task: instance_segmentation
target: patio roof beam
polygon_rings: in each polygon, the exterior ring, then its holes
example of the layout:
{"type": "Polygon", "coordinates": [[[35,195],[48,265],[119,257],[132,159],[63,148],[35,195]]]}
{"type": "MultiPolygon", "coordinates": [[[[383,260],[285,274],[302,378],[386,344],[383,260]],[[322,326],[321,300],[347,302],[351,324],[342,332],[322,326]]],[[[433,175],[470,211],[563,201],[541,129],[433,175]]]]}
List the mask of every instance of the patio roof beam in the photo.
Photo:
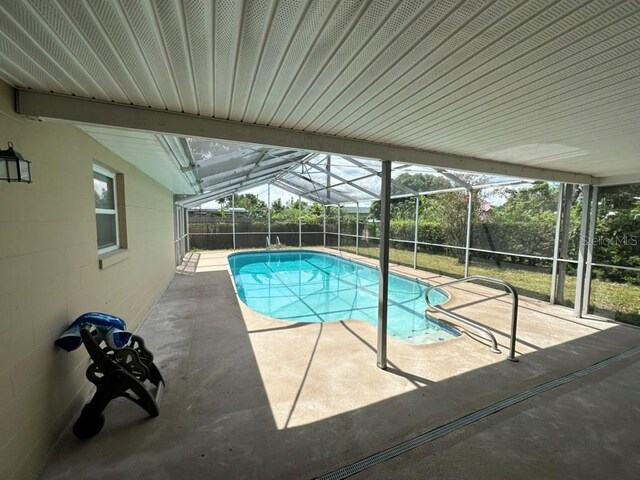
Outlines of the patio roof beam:
{"type": "Polygon", "coordinates": [[[228,187],[226,188],[209,192],[202,195],[191,197],[178,203],[178,205],[189,207],[215,200],[222,197],[230,194],[234,191],[235,187],[228,187]]]}
{"type": "Polygon", "coordinates": [[[279,171],[279,169],[275,169],[271,168],[273,169],[268,169],[256,171],[246,175],[236,175],[232,177],[227,177],[223,180],[213,181],[206,181],[209,180],[205,177],[203,185],[204,188],[230,185],[230,184],[235,183],[241,183],[249,180],[266,178],[273,174],[279,171]]]}
{"type": "Polygon", "coordinates": [[[268,154],[266,152],[262,152],[262,154],[261,158],[257,160],[257,161],[253,166],[253,167],[242,182],[241,182],[240,186],[241,186],[249,180],[249,176],[258,169],[259,166],[262,161],[265,160],[268,154]]]}
{"type": "MultiPolygon", "coordinates": [[[[282,166],[290,162],[289,156],[293,156],[291,152],[281,156],[276,155],[267,150],[250,149],[249,153],[235,157],[229,154],[222,155],[206,160],[206,165],[198,169],[202,179],[204,181],[231,176],[234,172],[239,174],[248,170],[254,170],[256,163],[252,163],[234,168],[233,170],[221,170],[221,162],[237,161],[241,162],[249,157],[258,155],[260,159],[266,155],[272,158],[262,160],[259,166],[264,167],[276,164],[282,166]],[[212,174],[206,175],[211,170],[212,174]]],[[[304,152],[294,152],[297,156],[304,152]]],[[[207,184],[210,185],[209,181],[207,184]]]]}
{"type": "Polygon", "coordinates": [[[357,201],[352,198],[338,191],[333,190],[331,187],[328,189],[326,186],[319,183],[308,177],[307,177],[300,173],[294,172],[296,171],[292,171],[288,173],[295,176],[304,179],[302,180],[308,181],[314,185],[319,186],[321,190],[331,190],[332,193],[343,198],[347,203],[354,203],[357,201]]]}
{"type": "Polygon", "coordinates": [[[297,162],[303,162],[307,160],[311,155],[315,156],[316,155],[305,151],[299,150],[291,151],[287,149],[285,154],[280,154],[274,153],[274,150],[281,150],[283,149],[278,149],[270,148],[261,153],[265,153],[273,159],[271,160],[266,160],[262,163],[269,163],[275,160],[280,159],[285,159],[290,160],[290,157],[298,157],[302,156],[302,159],[294,160],[297,162]]]}
{"type": "Polygon", "coordinates": [[[299,162],[293,165],[289,168],[280,173],[276,178],[276,180],[278,180],[282,179],[285,175],[298,168],[301,168],[304,163],[309,162],[319,154],[313,153],[311,154],[310,154],[299,162]]]}
{"type": "Polygon", "coordinates": [[[254,164],[253,169],[249,172],[240,186],[243,188],[248,181],[254,179],[270,177],[274,177],[278,174],[271,173],[267,175],[259,175],[262,171],[261,167],[264,165],[273,163],[273,161],[279,159],[283,165],[289,162],[291,156],[297,157],[295,156],[305,155],[301,158],[294,162],[299,163],[304,159],[310,157],[304,152],[298,152],[288,153],[282,156],[272,155],[268,151],[264,151],[261,158],[254,164]],[[271,157],[270,161],[265,157],[271,157]],[[255,174],[260,176],[253,177],[254,173],[255,174]]]}
{"type": "MultiPolygon", "coordinates": [[[[320,202],[318,203],[326,204],[326,200],[322,200],[322,197],[318,194],[318,190],[309,190],[305,191],[293,186],[286,183],[284,176],[290,173],[297,168],[301,168],[304,163],[309,161],[318,155],[314,153],[309,155],[299,162],[291,166],[285,170],[278,174],[272,182],[282,188],[282,185],[286,185],[290,190],[286,190],[294,194],[306,196],[310,194],[314,195],[320,202]],[[291,189],[295,190],[295,192],[291,192],[291,189]]],[[[317,201],[312,199],[313,198],[309,197],[310,200],[317,201]]]]}
{"type": "MultiPolygon", "coordinates": [[[[313,194],[319,197],[324,197],[318,193],[320,192],[327,191],[327,187],[322,187],[309,190],[305,190],[297,185],[293,185],[289,184],[285,178],[275,180],[277,181],[286,184],[300,192],[304,192],[307,194],[313,194]]],[[[337,205],[337,203],[331,200],[327,197],[325,195],[326,201],[321,202],[325,205],[337,205]]],[[[348,202],[342,202],[345,203],[350,203],[348,202]]]]}
{"type": "Polygon", "coordinates": [[[269,149],[261,152],[272,158],[266,160],[262,160],[261,163],[263,165],[269,165],[278,161],[283,161],[286,163],[292,162],[299,163],[303,163],[308,158],[312,155],[316,155],[305,151],[298,151],[290,152],[280,155],[273,153],[269,149]]]}
{"type": "Polygon", "coordinates": [[[455,184],[464,188],[468,190],[472,190],[472,185],[462,179],[458,176],[447,171],[443,169],[437,169],[436,171],[446,178],[453,182],[455,184]]]}
{"type": "MultiPolygon", "coordinates": [[[[216,182],[212,184],[206,185],[207,188],[212,186],[217,188],[231,186],[229,185],[240,184],[244,182],[248,179],[248,175],[240,175],[220,182],[216,182]]],[[[258,177],[254,177],[254,179],[261,178],[269,177],[268,173],[258,177]]],[[[203,192],[206,193],[208,192],[203,192]]]]}
{"type": "Polygon", "coordinates": [[[201,179],[198,173],[190,151],[183,138],[156,134],[155,136],[159,144],[164,148],[167,153],[174,161],[180,172],[185,178],[188,183],[192,186],[196,194],[202,193],[201,179]]]}
{"type": "Polygon", "coordinates": [[[226,194],[254,187],[255,186],[266,183],[271,180],[273,173],[271,173],[247,180],[247,178],[238,178],[221,183],[216,189],[204,193],[204,194],[189,198],[180,202],[176,202],[180,205],[184,205],[194,203],[202,203],[211,197],[220,196],[221,193],[226,194]]]}
{"type": "Polygon", "coordinates": [[[635,174],[627,175],[615,175],[607,177],[603,177],[599,183],[598,181],[598,186],[610,186],[625,185],[635,183],[640,183],[640,173],[635,174]]]}
{"type": "Polygon", "coordinates": [[[156,135],[156,137],[159,142],[175,160],[180,167],[180,170],[184,173],[191,172],[196,169],[196,165],[189,147],[185,139],[180,137],[160,135],[156,135]]]}
{"type": "MultiPolygon", "coordinates": [[[[323,185],[320,185],[316,182],[311,181],[312,185],[317,187],[314,189],[304,189],[307,193],[311,193],[318,194],[318,192],[326,192],[330,194],[330,189],[323,185]]],[[[342,203],[353,203],[356,201],[351,198],[339,192],[331,192],[342,199],[342,203]]],[[[297,172],[289,172],[289,174],[302,179],[309,182],[309,178],[297,172]]],[[[287,179],[283,178],[280,180],[286,182],[287,179]]],[[[297,189],[304,190],[300,187],[296,186],[297,189]]],[[[336,203],[335,201],[332,203],[336,203]]]]}
{"type": "MultiPolygon", "coordinates": [[[[245,151],[239,155],[237,151],[213,156],[209,158],[203,158],[196,162],[198,172],[201,177],[205,177],[224,172],[224,165],[230,163],[244,162],[248,157],[257,156],[260,152],[252,151],[245,151]]],[[[243,166],[251,166],[254,164],[250,163],[243,166]]],[[[239,169],[243,167],[235,167],[239,169]]]]}
{"type": "Polygon", "coordinates": [[[329,170],[319,166],[311,163],[308,163],[305,165],[328,175],[354,188],[359,190],[364,193],[371,196],[376,199],[379,199],[379,195],[372,191],[357,184],[352,183],[357,180],[348,180],[337,174],[329,170]]]}
{"type": "MultiPolygon", "coordinates": [[[[382,173],[366,165],[361,162],[350,156],[341,155],[341,157],[356,166],[370,172],[373,175],[377,176],[382,177],[382,173]]],[[[391,183],[393,186],[406,192],[407,194],[416,196],[420,193],[392,179],[391,183]]]]}
{"type": "Polygon", "coordinates": [[[493,183],[483,184],[472,186],[471,187],[472,190],[479,190],[487,188],[498,188],[506,186],[510,186],[530,184],[534,182],[531,180],[512,180],[510,181],[499,182],[493,183]]]}
{"type": "MultiPolygon", "coordinates": [[[[463,187],[452,187],[452,188],[429,191],[419,192],[418,195],[420,196],[435,195],[433,194],[448,193],[453,192],[466,191],[467,189],[463,187]]],[[[406,194],[404,195],[395,195],[391,197],[392,199],[407,198],[413,197],[415,195],[406,194]]]]}
{"type": "MultiPolygon", "coordinates": [[[[273,166],[259,169],[250,173],[247,177],[248,179],[255,178],[258,174],[278,172],[278,173],[282,171],[283,167],[289,165],[290,162],[284,160],[283,162],[276,164],[273,166]]],[[[261,165],[261,167],[263,166],[265,165],[261,165]]]]}
{"type": "Polygon", "coordinates": [[[239,191],[248,189],[265,183],[264,179],[260,178],[253,182],[250,182],[245,185],[233,185],[219,190],[215,190],[198,196],[193,197],[181,202],[176,202],[180,205],[185,206],[190,206],[197,205],[208,202],[239,191]]]}
{"type": "Polygon", "coordinates": [[[274,180],[275,181],[281,180],[282,178],[288,174],[293,170],[300,168],[300,165],[295,165],[290,168],[279,173],[274,180]]]}
{"type": "Polygon", "coordinates": [[[335,136],[200,116],[79,97],[20,89],[16,89],[16,110],[19,114],[40,118],[132,129],[180,136],[210,138],[255,144],[269,145],[311,151],[417,164],[443,168],[470,171],[493,175],[513,176],[523,178],[557,181],[571,183],[596,184],[598,179],[586,174],[555,170],[466,156],[335,136]]]}
{"type": "Polygon", "coordinates": [[[225,195],[218,195],[206,194],[198,196],[191,197],[189,201],[183,201],[177,202],[177,205],[190,209],[198,206],[202,204],[207,202],[217,200],[225,195]]]}
{"type": "Polygon", "coordinates": [[[275,186],[292,194],[301,196],[306,199],[311,201],[320,203],[324,205],[326,202],[322,200],[319,195],[315,194],[316,199],[312,196],[308,195],[308,192],[303,192],[289,185],[288,185],[281,181],[275,180],[272,184],[275,186]]]}
{"type": "MultiPolygon", "coordinates": [[[[511,181],[499,182],[492,184],[483,184],[479,185],[471,186],[471,190],[479,190],[487,188],[498,188],[506,186],[529,184],[533,182],[532,180],[515,180],[511,181]]],[[[423,196],[444,193],[463,191],[468,190],[464,187],[452,187],[452,188],[429,191],[418,192],[418,195],[423,196]]],[[[393,199],[406,198],[413,196],[415,196],[406,194],[408,195],[393,195],[391,198],[393,199]]]]}
{"type": "MultiPolygon", "coordinates": [[[[368,178],[375,177],[379,177],[381,173],[369,173],[368,174],[353,178],[351,180],[347,180],[343,178],[339,183],[335,183],[330,186],[334,187],[339,187],[340,185],[351,184],[351,182],[359,182],[360,180],[364,180],[368,178]]],[[[324,168],[320,166],[320,163],[309,163],[309,166],[324,168]]],[[[326,167],[325,170],[329,170],[326,167]]],[[[335,157],[339,155],[334,155],[335,157]]],[[[343,158],[342,156],[339,158],[343,158]]]]}
{"type": "MultiPolygon", "coordinates": [[[[311,190],[305,190],[301,187],[294,184],[294,187],[302,192],[302,191],[319,195],[319,192],[327,192],[327,194],[331,193],[328,188],[324,186],[324,185],[311,190]]],[[[342,203],[357,203],[356,200],[348,199],[344,198],[345,196],[339,192],[332,192],[339,196],[342,195],[343,199],[342,203]]],[[[327,201],[324,205],[338,205],[340,204],[331,200],[327,195],[326,197],[327,201]]],[[[283,177],[281,181],[287,182],[287,179],[283,177]]],[[[289,185],[293,185],[290,182],[289,185]]],[[[301,175],[297,175],[298,177],[301,175]]],[[[307,179],[306,177],[303,178],[307,179]]]]}
{"type": "Polygon", "coordinates": [[[273,180],[276,174],[277,173],[271,172],[264,173],[257,171],[259,172],[255,172],[255,176],[252,177],[248,176],[243,180],[239,186],[239,188],[248,188],[249,185],[254,185],[257,183],[263,183],[265,184],[273,180]]]}
{"type": "MultiPolygon", "coordinates": [[[[336,183],[332,184],[331,187],[340,186],[346,184],[350,184],[352,187],[351,183],[356,182],[374,177],[380,177],[380,172],[370,173],[344,182],[336,183]]],[[[405,195],[400,195],[403,197],[416,196],[420,193],[392,179],[391,184],[394,187],[404,191],[408,193],[405,195]]]]}
{"type": "Polygon", "coordinates": [[[237,178],[244,178],[246,175],[245,171],[252,169],[253,165],[242,167],[227,171],[225,171],[212,175],[201,177],[201,179],[205,188],[209,186],[214,185],[218,182],[232,179],[237,178]]]}

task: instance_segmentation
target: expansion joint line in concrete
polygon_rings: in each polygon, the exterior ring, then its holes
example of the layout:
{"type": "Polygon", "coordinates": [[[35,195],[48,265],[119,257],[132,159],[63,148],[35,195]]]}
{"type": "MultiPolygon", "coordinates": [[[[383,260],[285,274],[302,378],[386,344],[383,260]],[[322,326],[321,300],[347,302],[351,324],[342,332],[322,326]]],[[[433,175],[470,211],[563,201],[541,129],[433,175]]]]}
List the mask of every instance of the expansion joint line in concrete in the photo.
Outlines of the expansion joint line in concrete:
{"type": "Polygon", "coordinates": [[[469,414],[389,448],[381,451],[329,473],[316,477],[316,480],[341,480],[365,470],[375,465],[405,453],[420,446],[424,445],[445,435],[528,399],[545,392],[586,376],[597,371],[612,365],[640,352],[640,345],[587,367],[529,389],[469,414]]]}

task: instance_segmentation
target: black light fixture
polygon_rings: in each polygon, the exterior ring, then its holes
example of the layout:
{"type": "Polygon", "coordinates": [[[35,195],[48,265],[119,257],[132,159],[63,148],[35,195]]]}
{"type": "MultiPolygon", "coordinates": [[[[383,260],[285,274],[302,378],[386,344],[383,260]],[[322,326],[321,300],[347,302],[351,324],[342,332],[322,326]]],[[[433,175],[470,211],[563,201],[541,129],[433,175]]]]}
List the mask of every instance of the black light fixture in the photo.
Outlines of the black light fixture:
{"type": "Polygon", "coordinates": [[[14,150],[12,142],[8,142],[8,150],[0,150],[0,181],[3,180],[9,182],[18,182],[31,183],[30,161],[24,159],[22,155],[14,150]]]}

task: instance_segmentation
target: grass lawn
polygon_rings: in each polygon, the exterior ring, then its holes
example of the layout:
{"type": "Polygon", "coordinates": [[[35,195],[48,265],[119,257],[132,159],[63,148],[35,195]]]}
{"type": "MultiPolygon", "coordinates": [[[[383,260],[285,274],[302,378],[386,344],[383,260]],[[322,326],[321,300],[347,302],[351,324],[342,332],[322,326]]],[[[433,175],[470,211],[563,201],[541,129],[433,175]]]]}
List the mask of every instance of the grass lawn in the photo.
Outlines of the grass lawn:
{"type": "MultiPolygon", "coordinates": [[[[590,310],[599,315],[635,325],[640,325],[640,285],[625,283],[616,283],[593,279],[591,289],[590,310]]],[[[551,278],[550,269],[534,269],[530,267],[503,263],[509,267],[501,267],[483,262],[472,260],[469,270],[469,275],[483,275],[498,278],[514,285],[522,295],[549,301],[551,278]]],[[[457,259],[446,255],[418,252],[417,263],[420,269],[453,277],[461,278],[464,274],[464,265],[458,263],[457,259]]],[[[390,248],[390,262],[413,266],[413,251],[390,248]]],[[[565,286],[565,305],[573,306],[573,297],[576,285],[576,276],[567,275],[565,286]]],[[[378,247],[360,247],[359,254],[365,256],[378,258],[378,247]]],[[[355,246],[342,246],[342,250],[355,253],[355,246]]]]}

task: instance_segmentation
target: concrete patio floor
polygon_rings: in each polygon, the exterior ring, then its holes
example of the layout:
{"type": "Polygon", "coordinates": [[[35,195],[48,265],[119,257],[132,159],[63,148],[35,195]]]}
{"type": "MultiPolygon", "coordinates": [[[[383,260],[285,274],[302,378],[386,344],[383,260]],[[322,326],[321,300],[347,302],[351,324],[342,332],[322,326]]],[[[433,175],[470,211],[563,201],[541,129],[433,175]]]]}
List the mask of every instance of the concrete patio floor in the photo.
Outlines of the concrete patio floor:
{"type": "MultiPolygon", "coordinates": [[[[226,261],[227,251],[191,254],[139,331],[154,353],[167,382],[160,417],[149,420],[135,404],[115,400],[106,410],[107,423],[100,435],[89,441],[78,441],[69,433],[63,437],[40,477],[46,479],[77,478],[111,479],[230,478],[312,478],[348,464],[534,386],[588,366],[640,344],[640,329],[596,320],[577,320],[569,310],[522,298],[518,336],[519,363],[506,362],[511,300],[497,291],[474,285],[452,288],[448,307],[493,329],[501,345],[502,355],[491,353],[481,338],[470,334],[432,345],[411,345],[389,338],[390,368],[384,372],[375,366],[376,329],[358,320],[319,324],[297,324],[266,318],[245,307],[236,296],[226,261]]],[[[522,478],[625,478],[640,465],[637,430],[640,425],[640,407],[632,400],[640,395],[640,354],[510,408],[420,448],[365,471],[358,478],[500,478],[516,475],[522,478]]],[[[435,283],[447,282],[448,278],[403,267],[393,269],[435,283]]]]}

